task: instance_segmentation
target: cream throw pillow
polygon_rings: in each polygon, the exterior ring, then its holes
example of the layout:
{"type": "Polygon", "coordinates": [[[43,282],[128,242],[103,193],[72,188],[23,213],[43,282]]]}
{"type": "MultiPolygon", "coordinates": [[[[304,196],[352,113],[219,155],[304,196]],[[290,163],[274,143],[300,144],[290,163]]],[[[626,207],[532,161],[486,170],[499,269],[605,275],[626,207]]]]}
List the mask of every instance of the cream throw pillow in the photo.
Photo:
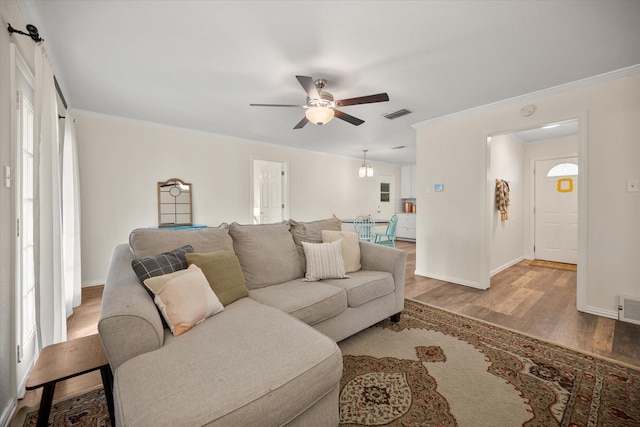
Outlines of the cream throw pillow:
{"type": "Polygon", "coordinates": [[[306,259],[306,271],[304,281],[316,281],[324,279],[332,279],[349,278],[345,274],[344,262],[342,256],[342,240],[338,240],[330,243],[316,243],[302,242],[303,247],[306,259]]]}
{"type": "Polygon", "coordinates": [[[146,279],[144,283],[155,295],[154,300],[174,336],[179,336],[207,318],[222,311],[223,306],[212,290],[205,276],[200,268],[193,263],[188,269],[146,279]]]}
{"type": "Polygon", "coordinates": [[[345,266],[345,272],[347,273],[359,271],[361,268],[361,255],[358,235],[355,232],[345,231],[322,230],[322,238],[323,242],[333,242],[342,239],[342,255],[345,266]]]}

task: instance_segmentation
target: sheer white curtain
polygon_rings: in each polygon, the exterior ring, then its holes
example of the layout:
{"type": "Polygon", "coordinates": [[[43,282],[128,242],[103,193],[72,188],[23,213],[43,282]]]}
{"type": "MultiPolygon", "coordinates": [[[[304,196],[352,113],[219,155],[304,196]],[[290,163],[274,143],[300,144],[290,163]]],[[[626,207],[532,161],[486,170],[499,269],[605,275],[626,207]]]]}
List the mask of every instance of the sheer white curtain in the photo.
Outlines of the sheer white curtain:
{"type": "Polygon", "coordinates": [[[80,240],[80,201],[79,174],[76,137],[74,119],[67,109],[65,116],[62,163],[62,214],[63,218],[64,264],[65,298],[66,316],[69,317],[73,312],[73,308],[81,304],[81,263],[80,240]]]}
{"type": "Polygon", "coordinates": [[[34,174],[35,189],[34,226],[34,250],[36,297],[36,317],[39,345],[43,347],[48,345],[66,340],[66,319],[62,239],[61,194],[60,163],[58,137],[58,114],[53,72],[46,54],[40,45],[35,48],[35,127],[34,132],[36,149],[34,159],[36,170],[34,174]]]}

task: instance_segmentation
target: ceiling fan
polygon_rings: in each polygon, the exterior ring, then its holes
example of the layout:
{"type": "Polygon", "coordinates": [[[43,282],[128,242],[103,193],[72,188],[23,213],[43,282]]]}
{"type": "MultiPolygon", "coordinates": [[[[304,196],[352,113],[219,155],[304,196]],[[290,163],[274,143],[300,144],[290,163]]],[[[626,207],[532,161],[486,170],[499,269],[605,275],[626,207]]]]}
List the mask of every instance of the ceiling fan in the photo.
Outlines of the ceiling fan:
{"type": "Polygon", "coordinates": [[[250,106],[289,107],[305,108],[305,116],[293,129],[302,129],[309,121],[317,125],[322,125],[327,123],[335,117],[357,126],[361,125],[365,121],[340,111],[336,107],[389,101],[388,93],[381,93],[373,95],[337,100],[334,99],[332,94],[323,90],[326,85],[326,80],[322,79],[318,79],[314,81],[312,77],[299,75],[295,77],[307,93],[306,105],[272,104],[250,104],[250,106]]]}

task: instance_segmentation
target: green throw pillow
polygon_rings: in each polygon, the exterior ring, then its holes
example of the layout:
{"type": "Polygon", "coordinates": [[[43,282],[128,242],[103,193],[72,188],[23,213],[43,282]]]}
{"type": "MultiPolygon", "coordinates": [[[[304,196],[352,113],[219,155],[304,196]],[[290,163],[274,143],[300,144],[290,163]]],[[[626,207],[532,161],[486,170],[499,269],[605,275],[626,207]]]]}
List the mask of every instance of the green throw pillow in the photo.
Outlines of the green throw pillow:
{"type": "Polygon", "coordinates": [[[238,259],[233,250],[229,249],[225,249],[209,253],[191,253],[187,254],[186,259],[189,265],[195,264],[202,270],[209,283],[211,288],[224,306],[229,304],[238,299],[248,296],[248,292],[243,274],[238,259]]]}

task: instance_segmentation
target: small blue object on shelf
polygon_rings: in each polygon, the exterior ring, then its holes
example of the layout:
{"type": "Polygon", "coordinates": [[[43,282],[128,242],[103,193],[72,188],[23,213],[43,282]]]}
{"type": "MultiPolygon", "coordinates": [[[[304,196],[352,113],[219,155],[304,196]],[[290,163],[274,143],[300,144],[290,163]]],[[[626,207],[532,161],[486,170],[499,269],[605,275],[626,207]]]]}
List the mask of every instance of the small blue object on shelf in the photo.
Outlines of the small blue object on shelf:
{"type": "Polygon", "coordinates": [[[173,226],[159,226],[151,227],[149,228],[163,229],[170,230],[191,229],[207,228],[209,226],[205,225],[177,225],[173,226]]]}

